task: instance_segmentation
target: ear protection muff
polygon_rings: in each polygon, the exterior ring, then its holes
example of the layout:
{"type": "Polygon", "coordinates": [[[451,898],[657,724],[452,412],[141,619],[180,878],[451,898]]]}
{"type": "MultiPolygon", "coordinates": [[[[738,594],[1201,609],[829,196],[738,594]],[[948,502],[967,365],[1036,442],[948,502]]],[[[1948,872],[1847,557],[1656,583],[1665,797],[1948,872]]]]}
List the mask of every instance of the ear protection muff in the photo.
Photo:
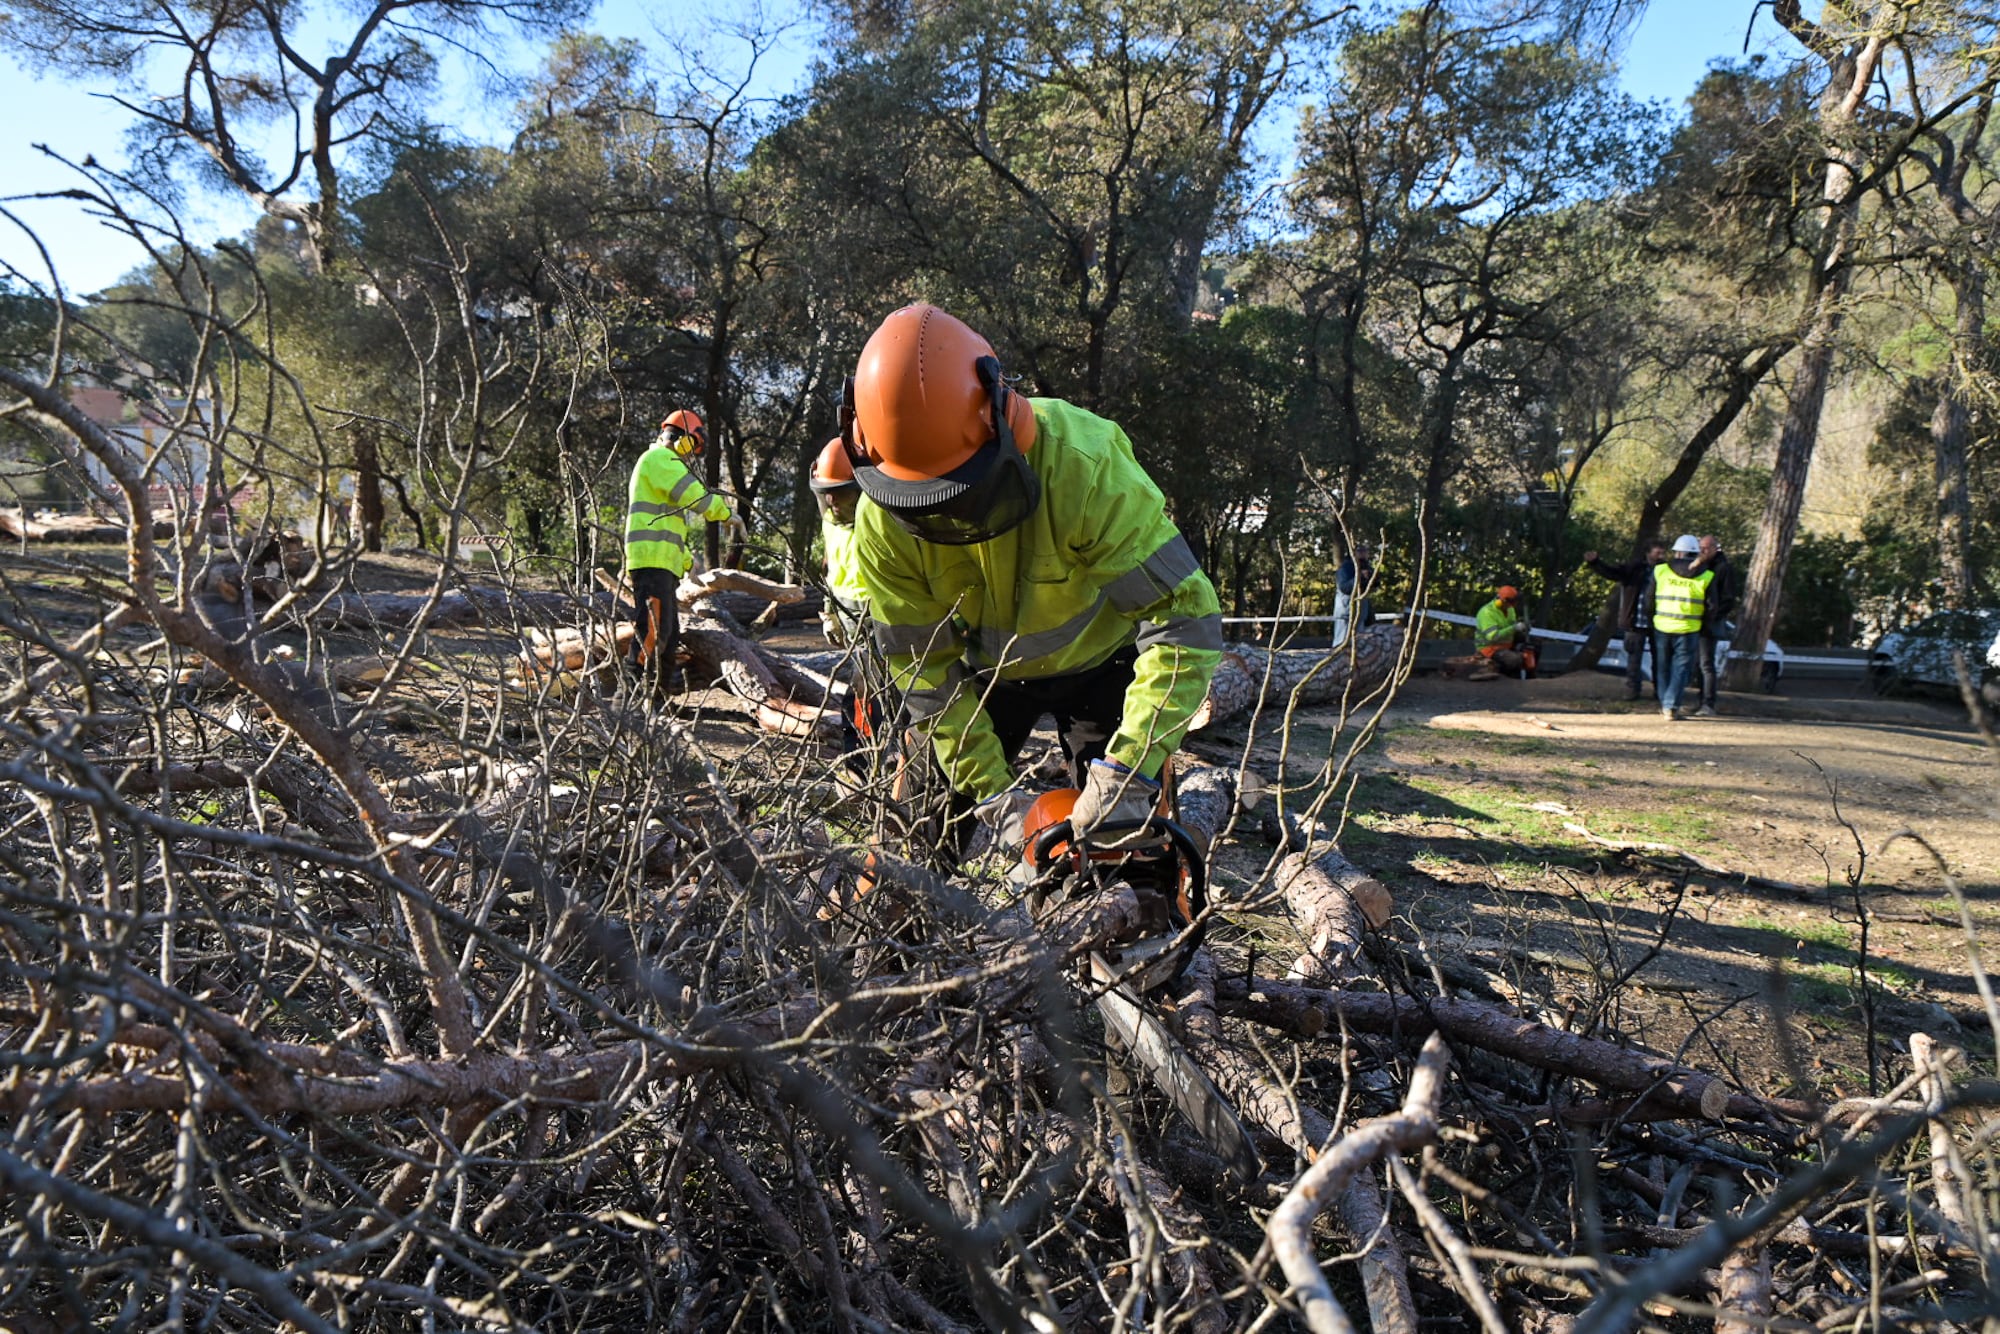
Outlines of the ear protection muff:
{"type": "Polygon", "coordinates": [[[982,386],[988,393],[995,437],[1007,451],[1017,450],[1009,412],[1012,390],[1006,383],[999,363],[995,357],[983,356],[975,360],[975,372],[982,386]]]}
{"type": "Polygon", "coordinates": [[[837,419],[839,435],[851,465],[858,468],[871,462],[857,437],[856,385],[854,375],[844,377],[837,409],[837,419]]]}

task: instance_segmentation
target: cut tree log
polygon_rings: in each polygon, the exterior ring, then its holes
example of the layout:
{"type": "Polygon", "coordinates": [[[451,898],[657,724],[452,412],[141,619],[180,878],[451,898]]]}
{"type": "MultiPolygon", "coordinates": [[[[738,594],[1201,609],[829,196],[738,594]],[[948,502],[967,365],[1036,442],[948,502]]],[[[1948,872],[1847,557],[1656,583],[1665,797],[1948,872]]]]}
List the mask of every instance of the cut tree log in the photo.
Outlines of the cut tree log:
{"type": "Polygon", "coordinates": [[[1288,969],[1288,979],[1308,983],[1333,984],[1356,975],[1366,929],[1384,927],[1393,913],[1393,898],[1385,885],[1348,861],[1335,846],[1315,853],[1311,848],[1285,857],[1278,869],[1275,882],[1291,911],[1307,948],[1288,969]]]}
{"type": "MultiPolygon", "coordinates": [[[[553,624],[573,619],[594,601],[563,592],[489,588],[444,591],[423,621],[428,628],[459,628],[471,626],[504,626],[523,622],[553,624]]],[[[320,629],[409,629],[432,601],[429,592],[376,592],[332,595],[303,610],[304,618],[320,629]]]]}
{"type": "MultiPolygon", "coordinates": [[[[1241,1119],[1311,1161],[1334,1139],[1334,1123],[1272,1080],[1265,1059],[1226,1038],[1216,1006],[1215,964],[1206,949],[1197,949],[1185,969],[1175,995],[1175,1011],[1188,1052],[1226,1096],[1241,1119]]],[[[1381,1190],[1370,1174],[1358,1173],[1340,1191],[1335,1205],[1343,1230],[1356,1248],[1364,1248],[1358,1262],[1373,1329],[1388,1334],[1416,1334],[1417,1320],[1404,1254],[1383,1223],[1387,1215],[1381,1190]]],[[[1176,760],[1182,792],[1181,821],[1200,848],[1211,847],[1237,796],[1232,772],[1180,757],[1176,760]],[[1186,797],[1190,788],[1201,796],[1191,805],[1186,797]]]]}
{"type": "Polygon", "coordinates": [[[687,575],[681,580],[675,597],[682,608],[691,608],[703,598],[724,591],[750,595],[769,603],[786,604],[802,601],[807,593],[802,586],[774,581],[747,571],[729,568],[720,568],[687,575]]]}
{"type": "Polygon", "coordinates": [[[1608,1091],[1644,1096],[1649,1115],[1768,1121],[1775,1118],[1805,1124],[1817,1119],[1817,1107],[1798,1100],[1766,1098],[1733,1091],[1718,1077],[1644,1053],[1523,1019],[1494,1006],[1463,999],[1435,998],[1423,1000],[1393,994],[1327,990],[1264,978],[1229,978],[1217,982],[1217,1003],[1224,1010],[1288,1032],[1324,1032],[1335,1014],[1352,1029],[1414,1040],[1435,1031],[1488,1052],[1588,1082],[1608,1091]]]}
{"type": "MultiPolygon", "coordinates": [[[[760,727],[777,734],[837,739],[845,733],[845,688],[753,643],[727,627],[720,619],[689,613],[679,635],[683,663],[691,666],[697,679],[720,681],[730,692],[751,705],[760,727]]],[[[558,628],[549,633],[530,626],[529,641],[517,664],[522,684],[532,690],[551,677],[602,672],[629,655],[634,625],[626,619],[603,625],[558,628]]]]}
{"type": "Polygon", "coordinates": [[[1200,729],[1225,720],[1244,717],[1264,708],[1327,704],[1345,698],[1360,701],[1389,681],[1401,657],[1404,632],[1400,625],[1384,623],[1364,628],[1347,643],[1330,650],[1268,650],[1238,644],[1225,650],[1203,706],[1198,710],[1191,728],[1200,729]]]}
{"type": "MultiPolygon", "coordinates": [[[[29,542],[122,543],[128,537],[129,527],[124,521],[90,514],[64,515],[43,511],[30,516],[22,508],[0,508],[0,537],[29,542]]],[[[157,540],[170,539],[175,531],[171,522],[155,520],[153,536],[157,540]]]]}

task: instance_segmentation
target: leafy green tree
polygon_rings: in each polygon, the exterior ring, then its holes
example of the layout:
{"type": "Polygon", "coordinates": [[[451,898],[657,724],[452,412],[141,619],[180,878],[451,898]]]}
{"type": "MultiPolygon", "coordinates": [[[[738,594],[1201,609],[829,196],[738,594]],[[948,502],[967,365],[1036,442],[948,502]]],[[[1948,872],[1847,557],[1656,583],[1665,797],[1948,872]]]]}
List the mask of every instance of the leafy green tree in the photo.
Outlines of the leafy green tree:
{"type": "MultiPolygon", "coordinates": [[[[1829,0],[1816,21],[1804,15],[1798,0],[1778,0],[1771,10],[1823,75],[1816,116],[1820,147],[1818,203],[1800,220],[1810,256],[1799,327],[1801,359],[1791,386],[1768,500],[1747,574],[1737,628],[1744,638],[1757,643],[1767,638],[1776,618],[1857,262],[1865,198],[1896,169],[1918,137],[1991,91],[2000,75],[1993,47],[1981,43],[1985,25],[1963,22],[1979,6],[1945,0],[1829,0]]],[[[1758,663],[1743,658],[1729,668],[1733,689],[1753,685],[1758,663]]]]}
{"type": "Polygon", "coordinates": [[[134,116],[133,137],[142,161],[163,169],[182,164],[249,198],[266,214],[303,229],[316,269],[325,270],[338,252],[343,210],[341,155],[357,142],[419,120],[418,100],[434,78],[440,41],[476,48],[508,29],[557,32],[588,13],[588,0],[547,0],[529,8],[492,0],[371,0],[354,9],[260,0],[218,5],[150,0],[20,0],[0,27],[0,40],[34,66],[113,86],[112,98],[134,116]],[[268,139],[278,144],[268,164],[258,145],[268,139]]]}
{"type": "MultiPolygon", "coordinates": [[[[1644,109],[1615,93],[1606,61],[1552,30],[1533,6],[1475,24],[1451,7],[1429,6],[1378,19],[1353,18],[1345,26],[1333,77],[1301,130],[1301,180],[1293,198],[1294,216],[1311,237],[1301,289],[1337,313],[1332,397],[1346,433],[1350,493],[1360,488],[1360,462],[1402,443],[1373,438],[1359,401],[1359,362],[1370,339],[1390,348],[1421,390],[1409,449],[1416,461],[1414,504],[1421,514],[1441,515],[1452,484],[1480,442],[1518,463],[1523,413],[1540,409],[1522,400],[1525,368],[1556,357],[1569,314],[1605,292],[1605,274],[1592,263],[1605,218],[1585,201],[1613,197],[1646,169],[1650,128],[1644,109]]],[[[1421,537],[1439,531],[1426,520],[1421,537]]]]}

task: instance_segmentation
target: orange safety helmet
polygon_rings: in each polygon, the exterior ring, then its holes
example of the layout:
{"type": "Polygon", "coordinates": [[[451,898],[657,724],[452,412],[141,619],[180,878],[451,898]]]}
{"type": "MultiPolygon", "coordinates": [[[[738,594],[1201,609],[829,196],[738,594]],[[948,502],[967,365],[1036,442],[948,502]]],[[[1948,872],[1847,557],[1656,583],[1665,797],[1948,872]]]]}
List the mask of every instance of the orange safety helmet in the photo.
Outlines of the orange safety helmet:
{"type": "Polygon", "coordinates": [[[1025,452],[1035,442],[1036,426],[1030,405],[999,381],[997,355],[988,340],[939,307],[918,302],[890,314],[864,345],[853,381],[855,443],[886,477],[913,483],[943,477],[971,460],[995,435],[994,396],[1000,397],[1016,447],[1025,452]],[[982,374],[981,359],[992,362],[991,374],[982,374]]]}
{"type": "Polygon", "coordinates": [[[852,526],[861,489],[844,441],[836,436],[824,446],[815,460],[809,475],[809,486],[823,514],[831,514],[838,524],[852,526]]]}
{"type": "Polygon", "coordinates": [[[701,417],[691,410],[681,409],[669,414],[661,424],[661,432],[666,438],[667,445],[683,458],[700,457],[705,450],[705,426],[701,417]]]}
{"type": "Polygon", "coordinates": [[[1520,597],[1519,590],[1509,585],[1502,585],[1496,591],[1496,596],[1499,601],[1510,603],[1517,601],[1520,597]]]}
{"type": "Polygon", "coordinates": [[[843,416],[851,461],[863,492],[921,540],[959,546],[990,540],[1023,522],[1040,502],[1040,481],[1024,457],[1038,433],[1031,405],[1007,384],[991,344],[962,322],[935,306],[917,303],[892,313],[867,341],[844,395],[843,416]]]}

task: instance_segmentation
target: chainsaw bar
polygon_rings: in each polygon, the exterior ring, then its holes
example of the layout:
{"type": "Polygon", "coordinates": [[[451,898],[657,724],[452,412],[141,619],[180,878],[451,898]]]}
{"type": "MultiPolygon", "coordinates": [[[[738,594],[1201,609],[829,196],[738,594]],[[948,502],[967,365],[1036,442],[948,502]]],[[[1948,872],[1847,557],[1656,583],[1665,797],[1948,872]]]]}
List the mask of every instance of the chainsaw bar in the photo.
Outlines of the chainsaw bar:
{"type": "Polygon", "coordinates": [[[1095,1003],[1109,1030],[1156,1084],[1187,1123],[1198,1132],[1243,1184],[1253,1182],[1262,1174],[1265,1165],[1233,1107],[1167,1027],[1139,1001],[1119,978],[1119,971],[1095,951],[1090,956],[1092,975],[1100,990],[1095,1003]]]}

